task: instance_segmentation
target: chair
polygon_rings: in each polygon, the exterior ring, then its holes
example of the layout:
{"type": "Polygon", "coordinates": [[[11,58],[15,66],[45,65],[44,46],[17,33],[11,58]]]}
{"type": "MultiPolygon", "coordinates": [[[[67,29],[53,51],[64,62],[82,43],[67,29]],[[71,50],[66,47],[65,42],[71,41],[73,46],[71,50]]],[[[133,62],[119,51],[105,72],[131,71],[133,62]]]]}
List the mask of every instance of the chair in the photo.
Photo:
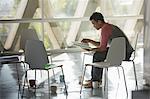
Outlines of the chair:
{"type": "MultiPolygon", "coordinates": [[[[17,64],[23,63],[22,62],[19,58],[19,56],[22,56],[24,52],[16,52],[8,50],[5,50],[4,46],[3,45],[1,41],[0,43],[0,55],[1,57],[0,62],[3,64],[16,64],[17,75],[18,79],[19,91],[20,89],[21,84],[20,86],[19,72],[17,64]]],[[[39,40],[38,36],[37,35],[35,30],[33,29],[23,29],[20,35],[21,35],[20,44],[20,49],[24,50],[25,48],[25,44],[27,40],[39,40]]]]}
{"type": "Polygon", "coordinates": [[[138,91],[138,84],[137,80],[136,69],[134,60],[136,55],[136,50],[137,44],[139,33],[136,34],[135,43],[134,41],[132,45],[134,50],[134,52],[133,50],[132,57],[128,60],[123,60],[126,62],[132,62],[133,66],[134,74],[135,78],[135,82],[136,86],[135,87],[138,91]]]}
{"type": "MultiPolygon", "coordinates": [[[[50,90],[49,85],[50,87],[49,78],[49,69],[53,69],[59,67],[60,67],[63,75],[64,75],[63,69],[62,66],[64,65],[59,65],[57,66],[53,64],[49,64],[49,62],[46,50],[42,41],[36,40],[27,40],[25,47],[25,63],[29,65],[29,69],[27,69],[25,73],[26,73],[25,76],[26,81],[28,81],[27,78],[27,71],[30,70],[35,70],[35,82],[36,80],[36,70],[46,70],[48,74],[48,89],[50,93],[50,90]],[[45,68],[45,66],[50,66],[47,68],[45,68]]],[[[66,94],[67,94],[67,89],[66,85],[65,80],[63,80],[64,82],[66,94]]],[[[24,91],[25,83],[24,81],[23,89],[24,91]]],[[[36,83],[35,85],[35,93],[36,91],[36,83]]]]}
{"type": "MultiPolygon", "coordinates": [[[[121,65],[123,60],[125,59],[125,54],[126,50],[125,39],[124,37],[117,37],[119,38],[114,38],[112,41],[106,57],[106,60],[103,62],[96,62],[89,64],[85,64],[84,70],[83,72],[81,85],[80,94],[82,93],[82,90],[84,78],[87,66],[91,66],[95,67],[102,68],[108,71],[108,68],[115,67],[121,67],[123,71],[124,81],[125,86],[127,95],[128,96],[127,86],[126,83],[124,69],[121,65]]],[[[108,78],[105,74],[105,84],[108,83],[106,79],[106,77],[108,78]]],[[[106,88],[104,85],[104,89],[106,88]]]]}
{"type": "Polygon", "coordinates": [[[5,49],[1,41],[0,42],[0,64],[3,64],[1,65],[6,64],[16,64],[15,68],[16,67],[17,74],[17,78],[18,82],[17,82],[19,86],[19,92],[20,90],[20,85],[19,72],[17,64],[19,62],[20,64],[19,60],[20,62],[19,57],[20,56],[24,53],[20,52],[16,52],[8,50],[5,50],[5,49]]]}
{"type": "Polygon", "coordinates": [[[21,34],[20,43],[20,49],[24,50],[25,49],[25,45],[27,40],[39,40],[38,36],[35,30],[33,29],[24,29],[24,31],[23,29],[21,33],[20,36],[21,34]]]}

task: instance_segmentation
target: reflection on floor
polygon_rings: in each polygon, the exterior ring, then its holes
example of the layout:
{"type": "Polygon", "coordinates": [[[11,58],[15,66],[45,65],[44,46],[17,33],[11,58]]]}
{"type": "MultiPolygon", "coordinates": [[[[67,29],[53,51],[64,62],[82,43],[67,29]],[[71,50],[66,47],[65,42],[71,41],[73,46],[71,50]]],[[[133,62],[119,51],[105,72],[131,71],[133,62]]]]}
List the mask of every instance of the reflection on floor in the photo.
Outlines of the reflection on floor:
{"type": "MultiPolygon", "coordinates": [[[[60,78],[60,70],[56,70],[54,75],[51,73],[52,76],[50,77],[51,81],[51,86],[57,86],[57,90],[56,93],[51,93],[51,91],[49,96],[47,79],[47,75],[45,74],[41,76],[39,71],[38,75],[39,81],[36,81],[40,84],[39,85],[36,91],[36,94],[34,93],[35,89],[29,88],[29,89],[26,87],[22,96],[22,87],[20,92],[19,90],[18,85],[18,84],[16,68],[13,64],[8,64],[0,65],[0,99],[104,99],[103,91],[103,87],[93,89],[87,88],[83,88],[82,94],[80,96],[80,89],[79,80],[82,73],[82,68],[83,70],[82,63],[83,53],[63,53],[65,54],[55,55],[53,57],[53,62],[57,64],[62,64],[64,65],[63,70],[64,68],[65,78],[67,86],[68,95],[67,96],[64,90],[64,86],[63,83],[60,78]],[[44,79],[40,79],[42,77],[44,77],[44,79]],[[55,81],[54,79],[55,76],[55,81]]],[[[128,98],[127,98],[126,91],[124,86],[123,75],[120,75],[120,79],[118,76],[117,68],[113,68],[109,69],[108,80],[109,80],[108,85],[108,99],[127,99],[131,99],[132,95],[132,91],[135,90],[135,83],[134,79],[132,63],[129,63],[125,62],[122,64],[125,69],[126,78],[127,82],[128,92],[129,93],[128,98]]],[[[143,59],[142,54],[143,56],[143,51],[144,50],[140,49],[137,51],[137,55],[135,60],[136,66],[136,70],[137,72],[139,89],[143,89],[143,63],[143,59]]],[[[18,65],[19,73],[19,77],[20,79],[24,78],[23,73],[23,69],[22,65],[18,65]]],[[[85,58],[85,63],[89,63],[92,62],[92,56],[87,55],[85,58]]],[[[86,79],[90,79],[90,70],[91,68],[89,67],[86,74],[86,79]]],[[[32,73],[29,73],[28,76],[30,75],[30,77],[32,73]]],[[[55,89],[51,87],[52,90],[56,90],[55,89]]]]}

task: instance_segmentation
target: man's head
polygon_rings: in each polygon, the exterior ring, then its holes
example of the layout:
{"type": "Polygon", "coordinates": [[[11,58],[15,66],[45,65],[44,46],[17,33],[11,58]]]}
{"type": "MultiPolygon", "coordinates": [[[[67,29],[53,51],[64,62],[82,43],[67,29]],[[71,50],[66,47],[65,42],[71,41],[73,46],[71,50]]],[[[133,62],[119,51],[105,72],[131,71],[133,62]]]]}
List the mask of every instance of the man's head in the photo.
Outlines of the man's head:
{"type": "Polygon", "coordinates": [[[95,28],[98,30],[101,28],[102,28],[103,24],[105,23],[104,18],[102,14],[98,12],[94,12],[90,17],[90,20],[95,28]]]}

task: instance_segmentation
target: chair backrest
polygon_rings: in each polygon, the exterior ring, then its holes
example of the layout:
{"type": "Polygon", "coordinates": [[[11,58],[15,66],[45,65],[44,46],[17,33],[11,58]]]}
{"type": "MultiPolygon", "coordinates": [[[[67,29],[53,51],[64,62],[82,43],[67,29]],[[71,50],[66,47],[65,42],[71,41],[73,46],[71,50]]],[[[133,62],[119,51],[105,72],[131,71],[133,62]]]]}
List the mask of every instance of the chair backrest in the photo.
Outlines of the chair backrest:
{"type": "Polygon", "coordinates": [[[25,62],[29,64],[29,68],[32,69],[44,69],[44,65],[48,63],[49,62],[48,59],[47,53],[45,48],[43,42],[38,40],[27,40],[25,47],[25,62]]]}
{"type": "Polygon", "coordinates": [[[37,35],[35,30],[33,29],[24,29],[21,34],[20,45],[20,49],[24,50],[25,49],[25,45],[27,40],[39,40],[38,36],[37,35]]]}
{"type": "Polygon", "coordinates": [[[111,63],[109,64],[113,66],[117,65],[121,65],[122,61],[125,59],[126,51],[126,45],[125,38],[123,37],[117,37],[119,38],[114,38],[111,43],[110,46],[110,47],[107,54],[106,61],[107,62],[111,63]]]}

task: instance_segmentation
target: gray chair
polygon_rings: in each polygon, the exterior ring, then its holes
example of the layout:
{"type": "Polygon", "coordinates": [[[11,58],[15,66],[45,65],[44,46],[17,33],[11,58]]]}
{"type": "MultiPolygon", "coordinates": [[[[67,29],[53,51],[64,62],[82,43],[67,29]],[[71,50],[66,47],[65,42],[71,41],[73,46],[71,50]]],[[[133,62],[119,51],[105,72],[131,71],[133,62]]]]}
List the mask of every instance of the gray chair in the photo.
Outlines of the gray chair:
{"type": "MultiPolygon", "coordinates": [[[[30,70],[35,70],[35,82],[36,80],[36,70],[46,70],[48,73],[48,88],[50,93],[50,89],[49,86],[50,88],[49,77],[50,79],[49,74],[49,70],[52,69],[57,68],[57,67],[61,68],[62,74],[64,75],[63,69],[63,65],[59,65],[57,66],[53,64],[50,64],[48,58],[46,50],[42,41],[36,40],[27,40],[25,47],[25,63],[29,65],[29,69],[27,69],[25,73],[26,80],[23,81],[28,81],[27,78],[27,71],[30,70]],[[50,66],[47,68],[45,68],[46,65],[50,66]]],[[[65,77],[64,79],[63,82],[64,80],[65,89],[66,95],[67,93],[67,89],[65,81],[65,77]]],[[[36,91],[36,83],[35,85],[35,93],[36,91]]],[[[25,84],[24,82],[23,91],[24,89],[25,84]]]]}
{"type": "Polygon", "coordinates": [[[38,36],[35,30],[33,29],[23,29],[20,35],[21,35],[20,42],[20,49],[24,50],[25,49],[25,45],[27,40],[39,40],[38,36]]]}
{"type": "MultiPolygon", "coordinates": [[[[16,52],[8,50],[5,50],[4,46],[3,45],[1,41],[0,44],[0,56],[3,57],[4,57],[4,58],[0,60],[1,63],[4,64],[14,64],[16,65],[17,75],[17,76],[19,88],[20,91],[21,83],[19,76],[20,75],[19,72],[17,64],[23,63],[24,62],[20,61],[19,56],[22,56],[24,52],[16,52]]],[[[23,29],[20,35],[21,35],[20,44],[20,49],[24,50],[25,49],[25,45],[27,40],[39,40],[38,36],[37,35],[35,30],[33,29],[23,29]]]]}
{"type": "Polygon", "coordinates": [[[19,87],[19,92],[20,90],[20,85],[19,72],[18,68],[17,63],[22,63],[18,61],[21,61],[19,60],[19,56],[20,56],[24,53],[20,52],[16,52],[8,50],[5,50],[4,46],[3,45],[1,41],[0,43],[0,64],[3,64],[1,65],[6,64],[15,64],[17,74],[17,78],[19,87]]]}
{"type": "MultiPolygon", "coordinates": [[[[112,41],[106,57],[106,60],[103,62],[96,62],[89,64],[85,64],[84,70],[83,72],[81,85],[80,94],[82,93],[82,87],[83,83],[86,70],[87,66],[91,66],[106,69],[104,70],[108,71],[108,68],[115,67],[121,67],[123,71],[124,81],[125,86],[127,95],[128,97],[128,94],[126,82],[125,76],[124,69],[121,65],[123,60],[125,59],[126,46],[125,42],[125,38],[121,37],[117,37],[119,38],[114,38],[112,41]]],[[[108,78],[106,74],[105,76],[105,85],[108,83],[106,78],[108,78]]],[[[106,86],[104,86],[104,90],[106,90],[106,86]]],[[[107,73],[106,71],[105,73],[107,73]]]]}

